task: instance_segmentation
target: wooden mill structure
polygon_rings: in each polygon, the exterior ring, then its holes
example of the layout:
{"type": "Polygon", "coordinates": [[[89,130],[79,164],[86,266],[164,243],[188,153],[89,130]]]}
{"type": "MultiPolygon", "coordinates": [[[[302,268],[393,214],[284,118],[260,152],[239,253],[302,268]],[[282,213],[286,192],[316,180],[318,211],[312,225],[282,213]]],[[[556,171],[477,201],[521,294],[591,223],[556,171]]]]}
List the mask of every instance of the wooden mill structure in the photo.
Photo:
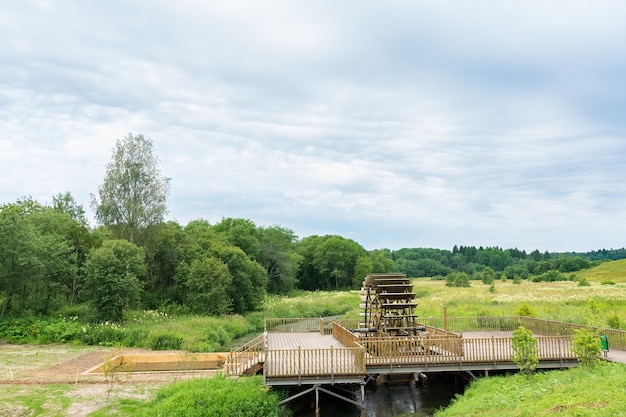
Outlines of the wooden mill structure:
{"type": "Polygon", "coordinates": [[[361,320],[358,331],[363,334],[380,337],[385,336],[416,336],[424,332],[424,326],[418,325],[415,310],[417,306],[416,295],[413,291],[413,287],[406,275],[402,274],[369,274],[364,280],[361,290],[361,320]]]}

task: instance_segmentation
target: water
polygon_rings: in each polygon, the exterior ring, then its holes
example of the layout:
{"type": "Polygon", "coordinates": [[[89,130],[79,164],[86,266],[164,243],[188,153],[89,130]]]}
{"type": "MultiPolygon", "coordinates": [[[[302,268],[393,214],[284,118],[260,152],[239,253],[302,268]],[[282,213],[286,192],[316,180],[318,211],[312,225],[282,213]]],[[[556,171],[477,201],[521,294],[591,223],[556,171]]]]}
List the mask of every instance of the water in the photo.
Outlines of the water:
{"type": "MultiPolygon", "coordinates": [[[[464,388],[462,381],[457,381],[453,374],[436,374],[429,376],[427,383],[412,383],[407,382],[379,385],[371,384],[366,387],[366,396],[365,400],[367,417],[431,417],[437,409],[447,406],[457,393],[462,393],[464,388]]],[[[335,398],[320,391],[320,417],[360,417],[360,410],[355,406],[335,398]]],[[[315,417],[314,406],[315,393],[311,393],[301,400],[297,400],[291,405],[294,412],[294,417],[315,417]]],[[[326,387],[330,390],[338,392],[332,387],[326,387]]],[[[358,391],[359,387],[355,385],[354,390],[358,391]]]]}

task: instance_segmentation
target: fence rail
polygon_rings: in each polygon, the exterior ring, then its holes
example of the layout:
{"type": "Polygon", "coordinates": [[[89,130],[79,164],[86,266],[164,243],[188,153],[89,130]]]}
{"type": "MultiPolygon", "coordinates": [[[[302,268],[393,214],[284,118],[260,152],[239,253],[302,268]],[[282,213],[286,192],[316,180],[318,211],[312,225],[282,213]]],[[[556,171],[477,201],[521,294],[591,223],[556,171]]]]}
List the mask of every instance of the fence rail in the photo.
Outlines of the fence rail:
{"type": "MultiPolygon", "coordinates": [[[[370,338],[359,340],[355,345],[364,347],[366,354],[365,358],[366,364],[372,366],[389,365],[407,365],[444,364],[451,363],[466,364],[508,362],[512,362],[513,351],[510,338],[488,338],[456,339],[447,337],[437,338],[419,338],[398,339],[370,338]]],[[[571,351],[571,336],[547,336],[545,337],[538,337],[539,355],[540,360],[572,360],[577,358],[571,351]]]]}
{"type": "Polygon", "coordinates": [[[522,316],[473,316],[469,317],[420,317],[418,321],[422,324],[439,328],[443,328],[453,332],[472,331],[512,331],[516,329],[521,325],[537,334],[558,336],[559,335],[574,335],[576,330],[583,329],[587,329],[607,335],[611,348],[622,350],[626,350],[626,331],[606,328],[600,329],[581,324],[561,322],[522,316]]]}
{"type": "Polygon", "coordinates": [[[335,321],[332,324],[332,334],[333,338],[340,342],[343,345],[347,347],[354,347],[355,343],[358,339],[356,335],[340,324],[335,321]]]}
{"type": "Polygon", "coordinates": [[[265,318],[264,328],[266,332],[297,333],[319,332],[328,335],[332,333],[332,320],[325,320],[322,318],[265,318]]]}
{"type": "Polygon", "coordinates": [[[326,349],[290,349],[270,350],[266,351],[265,374],[266,378],[278,377],[327,376],[365,375],[366,372],[363,347],[343,348],[332,348],[326,349]]]}
{"type": "Polygon", "coordinates": [[[230,352],[227,358],[223,368],[228,375],[240,375],[257,363],[263,362],[266,349],[266,339],[264,335],[260,335],[235,350],[230,352]]]}

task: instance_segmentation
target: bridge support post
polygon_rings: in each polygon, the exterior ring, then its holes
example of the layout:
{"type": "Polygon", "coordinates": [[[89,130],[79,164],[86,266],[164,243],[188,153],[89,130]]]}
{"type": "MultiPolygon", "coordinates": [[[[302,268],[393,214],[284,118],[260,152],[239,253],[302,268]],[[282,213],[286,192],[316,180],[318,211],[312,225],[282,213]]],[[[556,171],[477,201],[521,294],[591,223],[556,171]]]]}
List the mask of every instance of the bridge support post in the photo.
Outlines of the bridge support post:
{"type": "Polygon", "coordinates": [[[365,404],[365,382],[361,382],[360,386],[361,396],[361,402],[363,405],[361,408],[361,412],[360,416],[363,417],[367,416],[366,415],[365,404]]]}
{"type": "Polygon", "coordinates": [[[319,387],[317,384],[315,387],[315,416],[318,417],[320,416],[319,401],[319,387]]]}

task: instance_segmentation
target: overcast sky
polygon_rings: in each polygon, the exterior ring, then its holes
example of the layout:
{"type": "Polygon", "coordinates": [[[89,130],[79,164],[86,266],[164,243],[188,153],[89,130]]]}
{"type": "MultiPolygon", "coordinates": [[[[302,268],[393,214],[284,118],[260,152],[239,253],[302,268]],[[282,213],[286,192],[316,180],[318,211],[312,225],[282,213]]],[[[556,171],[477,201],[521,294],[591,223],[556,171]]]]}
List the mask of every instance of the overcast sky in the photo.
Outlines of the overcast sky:
{"type": "Polygon", "coordinates": [[[54,194],[69,191],[92,217],[89,194],[97,192],[116,141],[131,133],[151,138],[164,175],[172,178],[168,218],[183,224],[200,217],[214,224],[224,217],[245,217],[264,227],[276,224],[292,229],[298,236],[337,234],[355,240],[367,249],[414,247],[452,248],[454,244],[557,251],[579,251],[625,247],[626,224],[626,1],[533,0],[281,1],[146,1],[20,0],[0,5],[0,203],[10,203],[25,195],[49,204],[54,194]]]}

